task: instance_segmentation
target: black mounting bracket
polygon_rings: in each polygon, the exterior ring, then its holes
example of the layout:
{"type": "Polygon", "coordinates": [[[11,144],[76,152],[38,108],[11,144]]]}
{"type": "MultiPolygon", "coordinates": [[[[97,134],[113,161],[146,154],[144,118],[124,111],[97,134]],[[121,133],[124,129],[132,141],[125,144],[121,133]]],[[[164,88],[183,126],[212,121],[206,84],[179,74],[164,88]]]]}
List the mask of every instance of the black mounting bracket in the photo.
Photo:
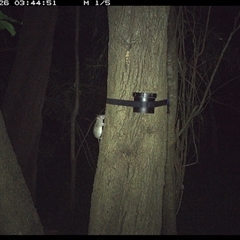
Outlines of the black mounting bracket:
{"type": "Polygon", "coordinates": [[[144,113],[154,113],[154,108],[157,107],[167,105],[168,107],[168,111],[167,111],[169,114],[169,103],[168,99],[163,100],[154,102],[157,96],[157,94],[155,93],[143,93],[135,92],[133,93],[134,101],[128,100],[113,99],[107,98],[106,104],[107,103],[108,104],[126,106],[133,107],[133,112],[144,113]]]}

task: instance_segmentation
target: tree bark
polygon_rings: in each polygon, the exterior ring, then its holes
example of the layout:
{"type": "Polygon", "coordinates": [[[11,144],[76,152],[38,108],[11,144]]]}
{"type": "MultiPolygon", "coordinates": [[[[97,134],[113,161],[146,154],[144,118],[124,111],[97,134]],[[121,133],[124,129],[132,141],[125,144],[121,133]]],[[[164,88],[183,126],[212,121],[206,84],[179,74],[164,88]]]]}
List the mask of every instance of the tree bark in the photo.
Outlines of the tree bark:
{"type": "Polygon", "coordinates": [[[80,92],[79,88],[80,82],[79,84],[80,79],[79,77],[80,73],[79,66],[79,33],[80,29],[79,16],[79,6],[77,6],[76,9],[76,13],[75,40],[75,62],[76,66],[75,75],[75,103],[71,119],[71,185],[70,190],[71,194],[70,199],[70,209],[73,217],[73,213],[75,209],[75,204],[76,198],[75,194],[76,186],[76,174],[77,167],[76,146],[76,140],[75,142],[76,136],[76,127],[77,117],[79,109],[79,92],[80,92]]]}
{"type": "Polygon", "coordinates": [[[170,105],[170,110],[168,116],[168,123],[167,130],[168,128],[167,149],[167,158],[165,172],[165,182],[163,202],[163,221],[162,234],[167,235],[173,235],[177,234],[176,221],[176,213],[177,209],[176,202],[177,204],[176,193],[176,188],[175,183],[176,179],[175,166],[175,162],[177,162],[176,143],[176,131],[175,127],[176,123],[177,105],[178,95],[178,64],[177,60],[178,58],[176,36],[176,26],[174,13],[174,9],[175,8],[171,7],[169,16],[168,33],[168,48],[167,55],[168,65],[167,69],[168,79],[168,89],[170,105]]]}
{"type": "Polygon", "coordinates": [[[51,61],[52,44],[53,36],[57,14],[57,8],[53,7],[25,7],[23,23],[19,40],[17,53],[2,107],[2,111],[4,118],[8,134],[20,165],[24,176],[33,198],[35,201],[35,196],[37,172],[38,145],[40,138],[42,123],[41,115],[45,97],[45,91],[47,86],[51,61]]]}
{"type": "Polygon", "coordinates": [[[25,181],[23,177],[14,152],[7,134],[1,111],[0,112],[0,197],[0,234],[3,235],[9,234],[14,235],[23,235],[44,234],[42,226],[25,181]]]}
{"type": "MultiPolygon", "coordinates": [[[[90,215],[89,234],[160,234],[162,222],[162,204],[164,181],[164,172],[166,156],[166,128],[167,110],[166,106],[156,108],[154,114],[146,114],[134,113],[132,107],[106,105],[106,120],[101,143],[97,170],[94,183],[90,215]]],[[[167,77],[166,69],[167,35],[167,24],[169,7],[112,7],[108,9],[109,19],[109,43],[108,98],[128,100],[133,100],[133,92],[157,93],[157,100],[167,99],[167,77]]]]}

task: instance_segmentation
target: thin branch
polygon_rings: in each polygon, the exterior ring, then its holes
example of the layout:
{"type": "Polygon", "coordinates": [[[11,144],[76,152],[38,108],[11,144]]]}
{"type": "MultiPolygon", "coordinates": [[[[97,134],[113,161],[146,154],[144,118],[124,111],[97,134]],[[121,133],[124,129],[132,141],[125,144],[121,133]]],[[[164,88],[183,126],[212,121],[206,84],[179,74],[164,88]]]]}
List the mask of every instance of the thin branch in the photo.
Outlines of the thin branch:
{"type": "Polygon", "coordinates": [[[228,40],[223,49],[218,60],[211,76],[210,81],[205,91],[204,95],[202,99],[202,101],[198,109],[199,113],[200,112],[202,108],[205,103],[208,93],[213,82],[214,78],[219,66],[225,52],[233,36],[240,27],[240,23],[236,28],[236,24],[238,20],[239,16],[240,12],[235,20],[234,26],[233,30],[229,36],[228,40]]]}

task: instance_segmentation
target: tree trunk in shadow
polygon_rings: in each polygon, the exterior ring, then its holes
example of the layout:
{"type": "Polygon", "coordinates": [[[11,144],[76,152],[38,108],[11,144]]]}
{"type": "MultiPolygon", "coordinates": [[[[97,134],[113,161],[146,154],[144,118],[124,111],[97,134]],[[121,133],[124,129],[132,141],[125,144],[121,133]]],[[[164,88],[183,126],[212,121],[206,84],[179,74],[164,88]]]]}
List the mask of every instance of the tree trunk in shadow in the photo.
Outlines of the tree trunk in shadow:
{"type": "Polygon", "coordinates": [[[23,23],[19,39],[17,54],[12,70],[2,106],[2,112],[9,137],[26,181],[33,198],[35,200],[37,169],[38,147],[42,128],[42,119],[41,115],[45,97],[45,92],[49,77],[49,72],[51,61],[53,36],[57,17],[57,7],[25,7],[23,23]]]}
{"type": "Polygon", "coordinates": [[[43,229],[39,218],[30,194],[20,168],[17,161],[16,155],[14,152],[7,134],[1,111],[0,112],[0,197],[0,234],[3,235],[9,234],[10,235],[24,235],[43,234],[43,229]]]}

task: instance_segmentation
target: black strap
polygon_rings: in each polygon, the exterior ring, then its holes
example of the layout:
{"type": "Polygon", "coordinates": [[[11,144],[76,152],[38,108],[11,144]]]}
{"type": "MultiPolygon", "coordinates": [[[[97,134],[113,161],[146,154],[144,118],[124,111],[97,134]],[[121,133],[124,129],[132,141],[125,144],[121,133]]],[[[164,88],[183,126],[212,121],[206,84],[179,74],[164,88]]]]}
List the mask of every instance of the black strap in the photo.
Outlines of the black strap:
{"type": "Polygon", "coordinates": [[[169,103],[168,99],[163,100],[159,101],[147,101],[149,102],[135,101],[127,100],[113,99],[107,98],[106,104],[119,105],[124,106],[137,107],[135,108],[139,107],[139,108],[143,107],[152,108],[165,105],[169,105],[169,103]]]}

